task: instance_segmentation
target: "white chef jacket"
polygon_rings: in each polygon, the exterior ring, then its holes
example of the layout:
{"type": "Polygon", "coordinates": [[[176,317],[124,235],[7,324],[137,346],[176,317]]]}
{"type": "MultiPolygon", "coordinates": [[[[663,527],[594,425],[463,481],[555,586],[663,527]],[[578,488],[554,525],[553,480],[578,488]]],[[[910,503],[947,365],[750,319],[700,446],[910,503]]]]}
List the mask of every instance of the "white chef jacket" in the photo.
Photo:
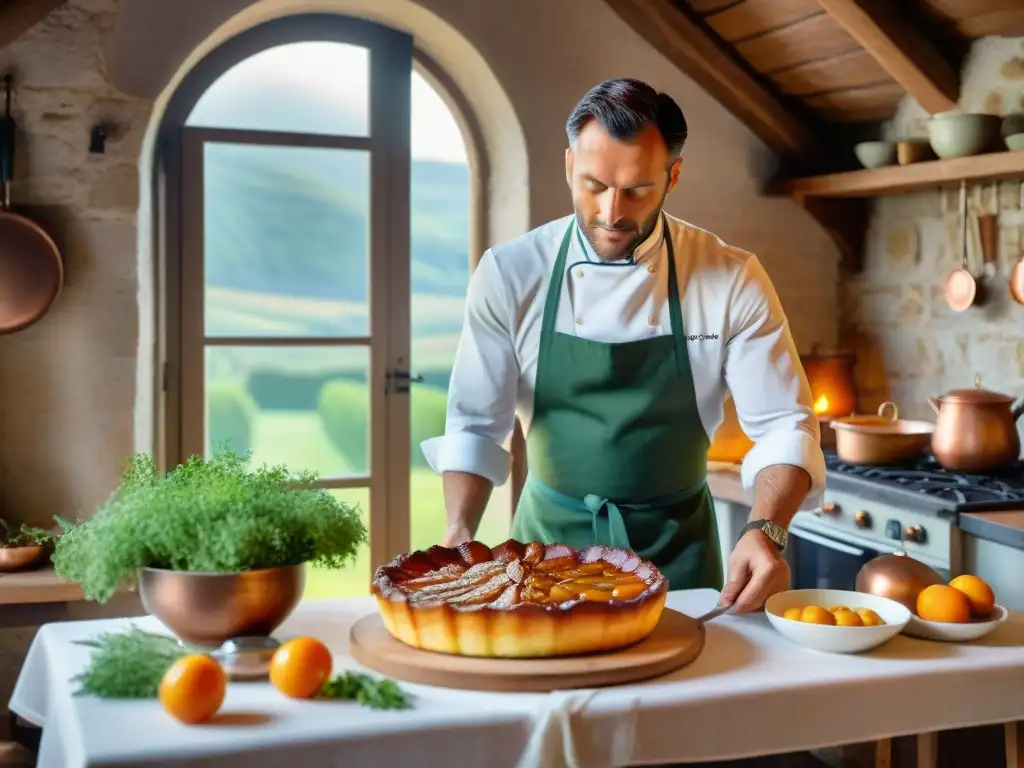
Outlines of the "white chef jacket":
{"type": "MultiPolygon", "coordinates": [[[[762,265],[753,254],[725,243],[713,234],[666,214],[674,249],[684,325],[699,414],[707,435],[713,436],[723,420],[723,403],[728,390],[732,395],[741,427],[754,443],[741,465],[741,483],[749,491],[759,471],[769,465],[792,464],[808,471],[813,485],[800,509],[819,508],[825,481],[825,466],[810,391],[781,304],[762,265]]],[[[460,471],[479,475],[500,486],[510,475],[510,455],[504,447],[518,414],[525,434],[530,434],[543,310],[551,274],[566,229],[576,218],[570,215],[541,226],[516,239],[487,250],[470,280],[464,322],[450,382],[445,434],[421,443],[428,464],[435,472],[460,471]]],[[[573,231],[556,323],[556,331],[609,344],[672,334],[668,300],[667,252],[663,221],[626,261],[604,262],[573,231]]],[[[597,446],[581,446],[581,450],[601,449],[597,446]]]]}

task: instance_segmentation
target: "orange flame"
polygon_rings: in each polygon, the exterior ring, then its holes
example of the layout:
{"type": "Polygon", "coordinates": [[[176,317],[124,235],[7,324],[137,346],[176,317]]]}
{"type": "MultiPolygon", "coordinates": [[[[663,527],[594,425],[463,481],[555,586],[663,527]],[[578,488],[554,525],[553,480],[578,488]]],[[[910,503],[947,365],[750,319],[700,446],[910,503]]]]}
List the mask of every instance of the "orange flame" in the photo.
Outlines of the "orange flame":
{"type": "Polygon", "coordinates": [[[826,395],[820,395],[814,403],[813,408],[816,414],[823,414],[828,411],[830,403],[826,395]]]}

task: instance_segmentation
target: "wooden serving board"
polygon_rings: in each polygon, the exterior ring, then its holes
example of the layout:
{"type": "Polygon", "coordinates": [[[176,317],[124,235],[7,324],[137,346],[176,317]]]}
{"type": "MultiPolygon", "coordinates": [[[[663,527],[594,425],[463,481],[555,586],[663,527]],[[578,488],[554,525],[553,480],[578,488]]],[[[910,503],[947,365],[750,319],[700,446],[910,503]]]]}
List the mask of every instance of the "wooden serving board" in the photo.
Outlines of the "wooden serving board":
{"type": "Polygon", "coordinates": [[[705,628],[690,616],[665,608],[656,629],[644,641],[618,651],[581,656],[534,659],[504,659],[472,657],[420,650],[406,645],[391,636],[377,613],[359,619],[350,630],[350,653],[357,662],[379,673],[400,681],[461,689],[518,692],[545,692],[557,690],[606,686],[635,682],[663,675],[689,664],[699,656],[705,644],[705,628]]]}

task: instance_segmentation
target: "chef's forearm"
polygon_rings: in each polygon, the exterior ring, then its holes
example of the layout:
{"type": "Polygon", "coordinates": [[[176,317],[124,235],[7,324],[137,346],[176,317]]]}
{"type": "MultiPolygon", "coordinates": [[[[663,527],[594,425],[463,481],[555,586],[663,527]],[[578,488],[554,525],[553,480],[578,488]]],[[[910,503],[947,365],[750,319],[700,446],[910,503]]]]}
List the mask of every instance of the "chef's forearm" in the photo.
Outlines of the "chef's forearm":
{"type": "Polygon", "coordinates": [[[493,489],[493,483],[479,475],[456,471],[445,471],[443,475],[443,490],[449,528],[463,528],[475,535],[493,489]]]}
{"type": "Polygon", "coordinates": [[[803,468],[791,465],[779,464],[765,467],[757,474],[754,486],[754,499],[749,520],[769,520],[783,527],[787,527],[812,488],[811,475],[803,468]]]}

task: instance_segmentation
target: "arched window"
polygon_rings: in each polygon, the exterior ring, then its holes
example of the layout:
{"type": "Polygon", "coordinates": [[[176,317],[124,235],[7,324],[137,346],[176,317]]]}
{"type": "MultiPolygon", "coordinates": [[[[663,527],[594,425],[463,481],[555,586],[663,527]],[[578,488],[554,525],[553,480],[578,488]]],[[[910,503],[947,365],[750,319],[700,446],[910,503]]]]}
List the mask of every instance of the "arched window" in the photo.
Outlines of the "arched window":
{"type": "MultiPolygon", "coordinates": [[[[252,451],[254,464],[271,463],[320,473],[322,485],[363,510],[372,540],[355,565],[343,572],[311,571],[306,597],[366,595],[372,568],[398,553],[438,543],[447,528],[440,481],[425,464],[418,443],[443,431],[447,388],[462,318],[471,260],[479,256],[481,167],[465,136],[467,115],[453,113],[437,67],[416,51],[409,35],[362,20],[320,15],[286,18],[246,32],[213,51],[174,93],[180,123],[164,135],[164,162],[168,169],[169,218],[178,220],[166,255],[167,297],[166,453],[169,465],[222,445],[252,451]]],[[[508,515],[495,508],[486,513],[479,538],[492,544],[508,538],[508,515]]]]}

